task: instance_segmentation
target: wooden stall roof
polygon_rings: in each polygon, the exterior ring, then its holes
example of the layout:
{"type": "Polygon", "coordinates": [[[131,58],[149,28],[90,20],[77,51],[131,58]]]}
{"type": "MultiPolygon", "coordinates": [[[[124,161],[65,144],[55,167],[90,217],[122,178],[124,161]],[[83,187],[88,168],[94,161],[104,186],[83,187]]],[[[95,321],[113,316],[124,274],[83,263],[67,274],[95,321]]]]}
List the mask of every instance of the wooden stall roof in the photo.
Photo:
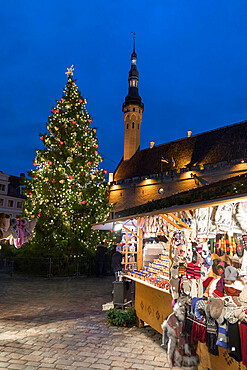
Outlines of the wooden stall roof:
{"type": "MultiPolygon", "coordinates": [[[[185,210],[188,210],[208,207],[226,203],[232,203],[241,201],[246,200],[247,202],[247,192],[246,194],[231,196],[218,199],[211,200],[199,202],[183,205],[174,206],[153,211],[149,212],[132,215],[124,217],[107,220],[103,222],[92,225],[92,229],[97,230],[113,230],[115,224],[122,224],[126,226],[131,225],[131,220],[136,220],[141,217],[151,216],[156,215],[173,213],[185,210]]],[[[137,226],[137,223],[134,224],[137,226]]]]}

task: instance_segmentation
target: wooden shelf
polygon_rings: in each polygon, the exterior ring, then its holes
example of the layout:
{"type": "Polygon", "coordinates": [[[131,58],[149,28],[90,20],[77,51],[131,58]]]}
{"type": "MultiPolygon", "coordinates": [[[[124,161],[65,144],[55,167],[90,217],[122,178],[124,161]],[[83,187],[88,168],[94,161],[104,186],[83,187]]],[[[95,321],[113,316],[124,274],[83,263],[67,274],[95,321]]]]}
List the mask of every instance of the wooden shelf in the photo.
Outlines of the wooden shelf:
{"type": "Polygon", "coordinates": [[[152,288],[163,292],[169,294],[169,290],[168,290],[164,288],[160,288],[147,282],[140,279],[138,279],[128,275],[124,275],[124,277],[128,278],[134,281],[147,286],[152,288]]]}

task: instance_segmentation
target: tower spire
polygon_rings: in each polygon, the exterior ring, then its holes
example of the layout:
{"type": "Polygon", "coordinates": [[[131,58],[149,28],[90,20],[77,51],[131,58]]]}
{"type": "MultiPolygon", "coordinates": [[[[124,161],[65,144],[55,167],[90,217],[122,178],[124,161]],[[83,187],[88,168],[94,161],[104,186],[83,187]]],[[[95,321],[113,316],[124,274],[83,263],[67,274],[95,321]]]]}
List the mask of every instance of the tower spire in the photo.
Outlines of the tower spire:
{"type": "Polygon", "coordinates": [[[138,89],[139,77],[139,73],[136,65],[137,59],[137,55],[135,49],[135,33],[133,32],[133,51],[131,55],[131,68],[129,72],[129,76],[128,80],[129,84],[128,93],[123,104],[122,110],[124,113],[125,135],[124,144],[124,160],[130,159],[140,147],[140,128],[142,120],[142,114],[144,109],[144,105],[141,100],[138,89]]]}

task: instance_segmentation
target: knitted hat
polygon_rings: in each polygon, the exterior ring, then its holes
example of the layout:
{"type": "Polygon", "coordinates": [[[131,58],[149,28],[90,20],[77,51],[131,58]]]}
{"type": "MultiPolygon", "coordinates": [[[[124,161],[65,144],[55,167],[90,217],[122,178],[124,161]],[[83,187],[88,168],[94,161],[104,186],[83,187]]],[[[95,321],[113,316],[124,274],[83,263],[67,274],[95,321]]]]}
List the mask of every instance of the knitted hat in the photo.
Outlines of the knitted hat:
{"type": "Polygon", "coordinates": [[[238,270],[235,268],[231,266],[227,266],[225,270],[225,280],[227,280],[234,281],[238,279],[238,270]]]}
{"type": "Polygon", "coordinates": [[[217,319],[221,316],[224,306],[224,302],[222,300],[218,299],[212,298],[209,303],[210,307],[210,313],[212,318],[217,319]]]}
{"type": "Polygon", "coordinates": [[[219,280],[216,285],[216,289],[213,292],[213,296],[216,297],[223,297],[224,293],[224,273],[219,280]]]}

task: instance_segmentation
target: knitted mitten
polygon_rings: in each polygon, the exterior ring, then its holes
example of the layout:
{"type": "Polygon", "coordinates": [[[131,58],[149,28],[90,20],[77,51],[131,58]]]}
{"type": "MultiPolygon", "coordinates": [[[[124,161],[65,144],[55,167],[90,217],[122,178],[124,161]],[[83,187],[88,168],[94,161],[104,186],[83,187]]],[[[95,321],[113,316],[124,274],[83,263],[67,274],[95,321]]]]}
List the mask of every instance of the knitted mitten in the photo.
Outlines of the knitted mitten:
{"type": "Polygon", "coordinates": [[[184,276],[183,279],[183,285],[182,285],[184,293],[187,295],[189,295],[191,290],[191,281],[184,276]]]}

